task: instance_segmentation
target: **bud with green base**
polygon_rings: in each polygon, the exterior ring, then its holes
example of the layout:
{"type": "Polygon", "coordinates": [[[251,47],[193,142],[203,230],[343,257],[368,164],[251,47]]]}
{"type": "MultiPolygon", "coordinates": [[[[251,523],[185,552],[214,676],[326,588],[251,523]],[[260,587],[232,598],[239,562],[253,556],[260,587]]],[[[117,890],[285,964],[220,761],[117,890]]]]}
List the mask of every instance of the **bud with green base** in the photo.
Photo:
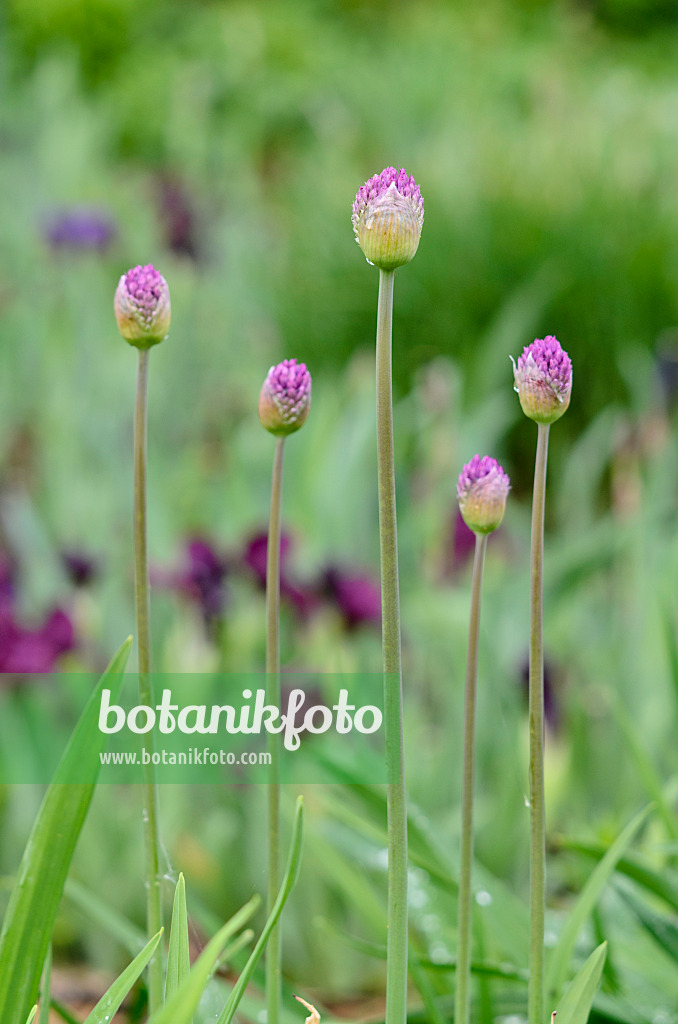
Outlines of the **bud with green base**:
{"type": "Polygon", "coordinates": [[[121,336],[131,345],[141,350],[145,350],[163,341],[167,336],[170,328],[171,310],[169,290],[165,279],[152,264],[135,266],[121,277],[115,294],[114,307],[116,319],[121,336]]]}
{"type": "Polygon", "coordinates": [[[405,171],[390,167],[371,178],[359,189],[353,205],[352,222],[356,239],[369,263],[383,270],[392,271],[409,262],[415,256],[420,240],[424,216],[423,199],[414,178],[405,171]]]}

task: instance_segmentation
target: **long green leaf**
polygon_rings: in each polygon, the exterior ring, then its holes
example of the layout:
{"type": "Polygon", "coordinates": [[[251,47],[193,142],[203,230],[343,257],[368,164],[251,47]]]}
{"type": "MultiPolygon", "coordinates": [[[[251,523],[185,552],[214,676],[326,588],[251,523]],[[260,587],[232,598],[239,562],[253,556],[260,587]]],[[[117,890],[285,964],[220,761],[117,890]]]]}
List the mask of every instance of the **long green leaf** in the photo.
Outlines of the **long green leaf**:
{"type": "Polygon", "coordinates": [[[258,908],[261,899],[256,895],[222,927],[206,946],[190,972],[167,1002],[149,1018],[148,1024],[188,1024],[197,1008],[204,989],[227,942],[247,921],[258,908]]]}
{"type": "Polygon", "coordinates": [[[161,929],[146,945],[143,949],[113,983],[86,1018],[85,1024],[108,1024],[117,1012],[123,1001],[139,977],[156,950],[161,938],[163,929],[161,929]]]}
{"type": "Polygon", "coordinates": [[[557,1024],[587,1024],[593,1000],[599,985],[608,945],[604,942],[597,947],[577,973],[564,994],[558,1005],[556,1016],[557,1024]]]}
{"type": "Polygon", "coordinates": [[[40,1006],[37,1024],[49,1024],[50,1008],[50,999],[52,964],[52,943],[50,942],[48,946],[42,976],[40,996],[40,1006]]]}
{"type": "Polygon", "coordinates": [[[623,855],[652,809],[650,805],[637,814],[616,839],[589,878],[569,914],[566,923],[549,960],[547,972],[547,992],[550,999],[554,1000],[557,993],[563,986],[578,936],[599,898],[602,891],[615,869],[618,861],[623,855]]]}
{"type": "Polygon", "coordinates": [[[175,890],[168,956],[165,992],[165,1001],[170,999],[190,972],[190,964],[188,922],[184,875],[180,874],[175,890]]]}
{"type": "Polygon", "coordinates": [[[671,919],[659,914],[646,905],[637,900],[635,896],[626,890],[619,887],[617,891],[638,918],[642,926],[652,937],[662,950],[670,956],[674,961],[678,962],[678,925],[671,919]]]}
{"type": "Polygon", "coordinates": [[[265,947],[269,937],[279,918],[296,881],[300,867],[303,833],[303,797],[299,796],[297,801],[287,866],[276,901],[258,941],[236,983],[222,1012],[216,1024],[230,1024],[265,947]]]}
{"type": "Polygon", "coordinates": [[[96,779],[105,737],[97,727],[101,690],[110,688],[114,697],[119,691],[132,640],[128,638],[116,654],[94,691],[75,729],[41,805],[26,846],[0,933],[0,1021],[4,1024],[24,1024],[30,1008],[37,1000],[41,972],[71,859],[94,792],[95,783],[72,783],[73,778],[86,776],[96,779]]]}
{"type": "Polygon", "coordinates": [[[32,1009],[27,1019],[26,1024],[32,1024],[37,1013],[38,1008],[36,1004],[32,1009]]]}

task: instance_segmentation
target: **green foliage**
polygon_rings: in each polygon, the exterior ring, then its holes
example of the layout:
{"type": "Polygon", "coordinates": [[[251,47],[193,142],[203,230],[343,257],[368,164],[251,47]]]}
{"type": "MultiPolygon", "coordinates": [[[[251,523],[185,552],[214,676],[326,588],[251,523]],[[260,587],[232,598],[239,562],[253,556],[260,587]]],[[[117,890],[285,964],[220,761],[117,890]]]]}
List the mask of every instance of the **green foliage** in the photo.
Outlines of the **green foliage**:
{"type": "Polygon", "coordinates": [[[40,978],[64,884],[76,844],[94,792],[95,784],[73,784],[70,780],[72,771],[84,763],[91,764],[92,775],[95,779],[104,737],[97,727],[101,691],[108,686],[112,694],[118,694],[131,645],[131,637],[122,646],[101,678],[76,728],[43,801],[27,844],[4,918],[0,940],[0,1017],[4,1024],[22,1024],[38,993],[40,978]]]}

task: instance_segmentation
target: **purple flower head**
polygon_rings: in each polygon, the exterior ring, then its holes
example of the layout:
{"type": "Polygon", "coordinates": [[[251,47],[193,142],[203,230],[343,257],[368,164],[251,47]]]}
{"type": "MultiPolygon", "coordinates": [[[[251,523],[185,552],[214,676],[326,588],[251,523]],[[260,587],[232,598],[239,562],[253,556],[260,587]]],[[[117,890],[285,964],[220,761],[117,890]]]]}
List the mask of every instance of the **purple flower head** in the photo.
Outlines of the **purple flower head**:
{"type": "Polygon", "coordinates": [[[75,634],[73,624],[67,613],[59,608],[55,608],[47,617],[42,626],[32,629],[20,625],[9,608],[0,610],[0,673],[14,674],[37,673],[49,673],[55,669],[59,657],[76,646],[75,634]]]}
{"type": "Polygon", "coordinates": [[[227,599],[226,588],[227,565],[225,560],[208,540],[195,537],[186,542],[181,565],[176,571],[153,570],[151,580],[153,584],[173,590],[183,595],[196,604],[201,610],[207,632],[210,633],[223,617],[227,599]]]}
{"type": "Polygon", "coordinates": [[[99,210],[82,207],[61,212],[50,219],[45,226],[45,237],[50,246],[57,250],[93,250],[104,253],[116,235],[115,225],[108,215],[99,210]]]}
{"type": "Polygon", "coordinates": [[[259,417],[263,426],[276,436],[287,436],[300,428],[308,417],[311,400],[311,376],[304,363],[297,363],[296,359],[288,359],[271,368],[261,389],[259,400],[259,417]]]}
{"type": "Polygon", "coordinates": [[[140,349],[147,349],[164,340],[169,331],[171,315],[169,290],[165,278],[151,265],[134,267],[121,277],[115,295],[114,307],[116,319],[122,337],[132,345],[140,349]]]}
{"type": "Polygon", "coordinates": [[[477,453],[463,468],[460,474],[457,487],[457,496],[461,513],[467,525],[476,533],[489,533],[496,529],[502,521],[510,485],[509,478],[497,461],[489,456],[480,457],[477,453]]]}
{"type": "Polygon", "coordinates": [[[389,167],[371,177],[358,191],[353,204],[352,215],[353,228],[356,238],[368,262],[384,270],[393,270],[409,262],[417,251],[424,219],[424,205],[420,190],[413,177],[408,175],[405,169],[397,170],[393,167],[389,167]]]}
{"type": "Polygon", "coordinates": [[[98,574],[98,564],[92,556],[80,550],[72,549],[63,551],[61,555],[62,563],[71,582],[76,587],[84,587],[93,582],[98,574]]]}
{"type": "MultiPolygon", "coordinates": [[[[292,547],[292,542],[288,534],[282,533],[280,544],[280,588],[281,598],[288,602],[303,619],[309,616],[317,602],[311,589],[296,582],[289,568],[289,558],[292,547]]],[[[267,532],[262,532],[253,536],[247,543],[243,557],[244,564],[254,575],[261,589],[266,588],[268,536],[267,532]]]]}
{"type": "Polygon", "coordinates": [[[360,573],[348,572],[338,568],[328,568],[324,576],[324,584],[329,597],[335,601],[348,629],[354,629],[361,625],[379,626],[381,622],[381,593],[379,583],[367,575],[360,573]]]}
{"type": "Polygon", "coordinates": [[[572,364],[569,356],[554,336],[547,336],[543,339],[537,339],[525,348],[514,365],[515,390],[518,394],[523,412],[530,418],[538,423],[549,424],[560,418],[569,406],[572,386],[572,364]]]}

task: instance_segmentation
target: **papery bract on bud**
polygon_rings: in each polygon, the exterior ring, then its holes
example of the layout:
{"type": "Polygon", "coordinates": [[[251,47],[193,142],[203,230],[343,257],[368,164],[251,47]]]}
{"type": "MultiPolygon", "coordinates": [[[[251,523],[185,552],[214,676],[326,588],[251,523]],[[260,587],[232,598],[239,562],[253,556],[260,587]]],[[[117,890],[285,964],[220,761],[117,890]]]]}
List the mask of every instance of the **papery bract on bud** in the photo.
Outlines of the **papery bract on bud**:
{"type": "Polygon", "coordinates": [[[496,529],[503,519],[510,482],[509,478],[495,458],[487,456],[481,458],[477,453],[463,468],[458,480],[457,494],[460,510],[464,520],[470,529],[476,533],[489,533],[496,529]]]}
{"type": "Polygon", "coordinates": [[[132,345],[140,349],[147,349],[165,339],[169,331],[171,316],[169,289],[164,277],[151,265],[133,267],[121,277],[115,294],[114,307],[116,319],[122,337],[132,345]]]}
{"type": "Polygon", "coordinates": [[[300,428],[307,418],[310,408],[312,379],[304,363],[297,363],[297,359],[288,359],[271,368],[261,389],[258,408],[260,421],[268,431],[277,436],[287,436],[300,428]]]}
{"type": "Polygon", "coordinates": [[[572,386],[572,364],[569,356],[554,336],[547,336],[543,339],[537,339],[525,348],[514,365],[515,390],[519,395],[521,406],[525,415],[538,423],[549,424],[560,418],[569,406],[572,386]]]}
{"type": "Polygon", "coordinates": [[[424,205],[420,190],[413,177],[408,175],[405,170],[388,167],[379,174],[373,176],[359,189],[353,204],[352,221],[356,239],[368,261],[383,270],[391,271],[407,263],[414,257],[419,244],[424,218],[424,205]]]}

